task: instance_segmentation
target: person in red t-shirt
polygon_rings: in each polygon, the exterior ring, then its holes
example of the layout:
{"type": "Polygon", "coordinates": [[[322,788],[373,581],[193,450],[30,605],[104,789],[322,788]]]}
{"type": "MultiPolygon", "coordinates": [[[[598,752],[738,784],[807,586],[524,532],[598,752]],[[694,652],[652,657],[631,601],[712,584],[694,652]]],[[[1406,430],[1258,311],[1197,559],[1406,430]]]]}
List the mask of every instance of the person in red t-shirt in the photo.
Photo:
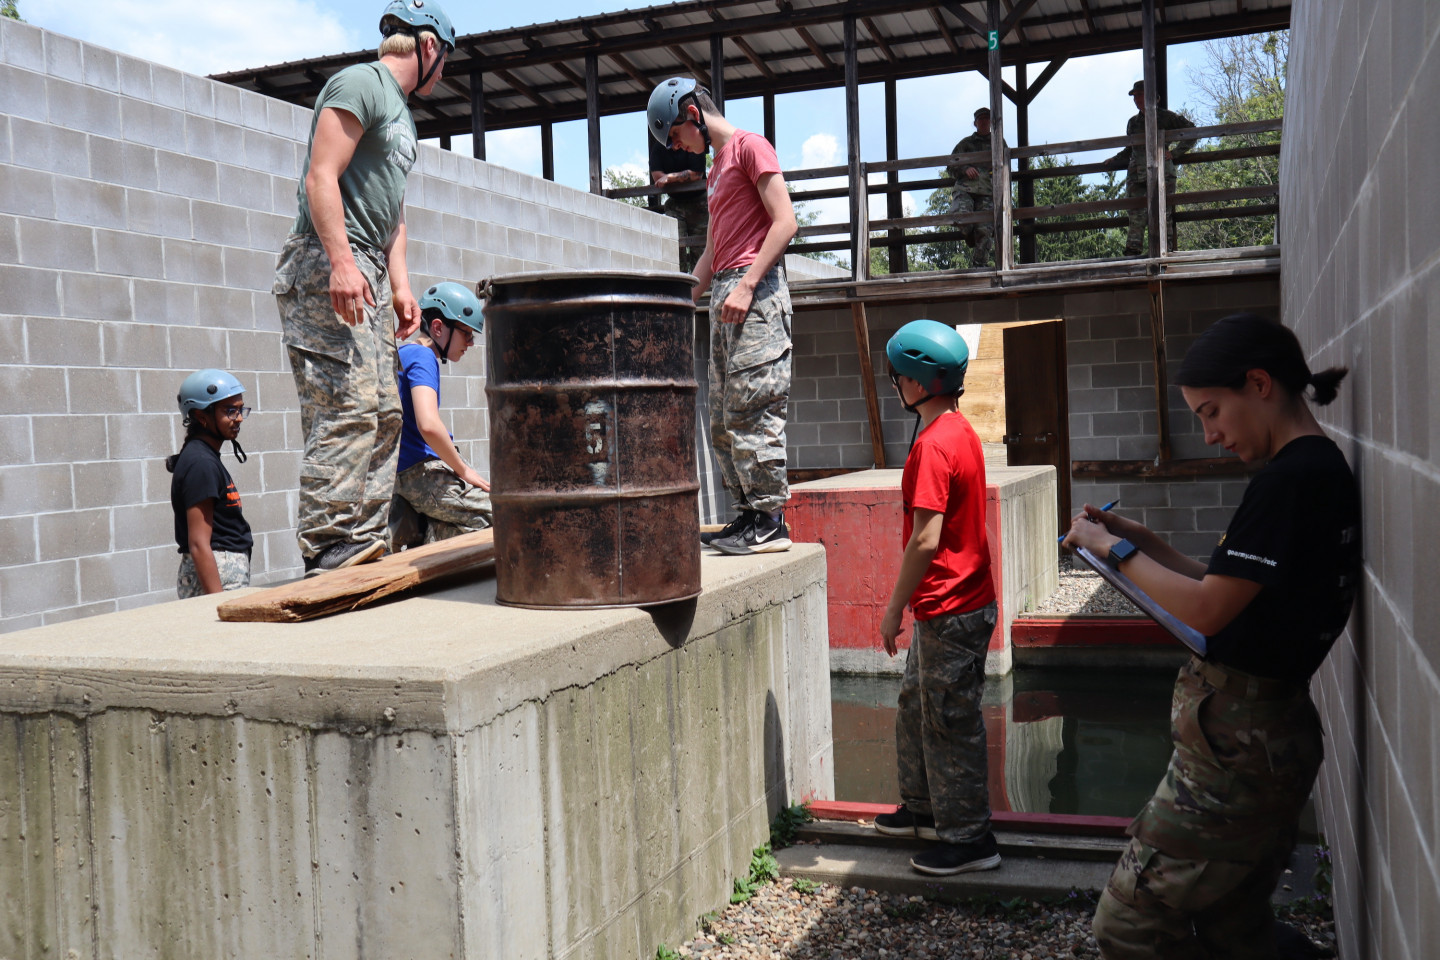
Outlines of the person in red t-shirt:
{"type": "Polygon", "coordinates": [[[981,708],[986,652],[998,617],[984,519],[986,476],[980,440],[958,406],[968,361],[968,346],[953,327],[931,320],[917,320],[903,326],[886,345],[890,376],[904,407],[920,418],[902,478],[904,556],[879,632],[888,655],[895,656],[903,611],[908,603],[914,615],[914,628],[899,696],[896,735],[901,804],[895,812],[875,817],[878,832],[940,841],[910,859],[916,871],[937,876],[997,868],[1001,860],[990,825],[986,734],[981,708]]]}
{"type": "Polygon", "coordinates": [[[764,137],[730,125],[705,89],[689,78],[672,78],[659,85],[650,98],[646,121],[652,137],[668,147],[702,155],[713,146],[716,155],[708,180],[709,221],[706,246],[695,268],[694,300],[710,291],[711,351],[708,374],[712,441],[723,482],[738,512],[736,519],[715,535],[702,534],[702,542],[722,553],[739,555],[787,550],[791,543],[782,510],[788,499],[785,432],[791,377],[791,306],[782,255],[797,230],[794,213],[775,150],[764,137]]]}

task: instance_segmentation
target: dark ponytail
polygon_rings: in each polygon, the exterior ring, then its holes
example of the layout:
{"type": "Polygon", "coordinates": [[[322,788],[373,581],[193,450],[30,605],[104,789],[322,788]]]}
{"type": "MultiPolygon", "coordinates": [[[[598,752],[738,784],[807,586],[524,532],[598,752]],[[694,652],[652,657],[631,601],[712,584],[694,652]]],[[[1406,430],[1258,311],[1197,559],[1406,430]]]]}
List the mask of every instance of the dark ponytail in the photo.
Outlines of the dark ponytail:
{"type": "MultiPolygon", "coordinates": [[[[204,429],[198,425],[192,417],[187,415],[183,421],[186,428],[186,435],[182,444],[182,450],[189,441],[203,435],[204,429]]],[[[181,453],[178,452],[167,457],[164,462],[167,472],[173,473],[181,453]]]]}
{"type": "Polygon", "coordinates": [[[1317,405],[1326,406],[1336,398],[1339,384],[1348,373],[1348,368],[1332,367],[1312,375],[1298,339],[1293,331],[1281,324],[1252,313],[1242,313],[1225,317],[1204,331],[1186,354],[1174,382],[1178,386],[1241,389],[1250,370],[1263,369],[1292,396],[1304,396],[1307,387],[1314,387],[1310,397],[1317,405]]]}

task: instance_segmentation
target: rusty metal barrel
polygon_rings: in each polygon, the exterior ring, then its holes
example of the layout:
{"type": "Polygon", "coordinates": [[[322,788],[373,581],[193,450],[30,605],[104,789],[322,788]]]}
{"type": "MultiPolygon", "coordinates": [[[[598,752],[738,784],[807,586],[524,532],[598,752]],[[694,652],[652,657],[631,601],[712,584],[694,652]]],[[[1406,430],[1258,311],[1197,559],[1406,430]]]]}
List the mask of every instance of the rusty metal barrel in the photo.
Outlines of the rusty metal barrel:
{"type": "Polygon", "coordinates": [[[508,605],[546,609],[650,605],[691,598],[700,593],[694,310],[689,275],[663,272],[574,271],[511,274],[492,278],[484,313],[489,363],[488,396],[498,602],[508,605]]]}

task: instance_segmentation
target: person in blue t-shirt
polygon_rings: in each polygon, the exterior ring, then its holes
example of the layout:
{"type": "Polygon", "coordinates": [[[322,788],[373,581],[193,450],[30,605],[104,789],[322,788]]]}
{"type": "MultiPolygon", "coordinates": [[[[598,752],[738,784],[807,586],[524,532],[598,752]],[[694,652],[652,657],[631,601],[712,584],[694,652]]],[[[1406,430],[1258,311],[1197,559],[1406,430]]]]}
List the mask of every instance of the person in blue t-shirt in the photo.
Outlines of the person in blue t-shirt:
{"type": "MultiPolygon", "coordinates": [[[[419,299],[423,329],[416,341],[399,347],[400,385],[403,415],[395,496],[425,520],[424,543],[491,527],[490,483],[463,460],[440,416],[440,364],[460,360],[484,327],[480,301],[470,289],[459,283],[445,282],[429,287],[419,299]]],[[[405,525],[399,516],[391,527],[395,550],[421,538],[403,533],[405,525]]]]}

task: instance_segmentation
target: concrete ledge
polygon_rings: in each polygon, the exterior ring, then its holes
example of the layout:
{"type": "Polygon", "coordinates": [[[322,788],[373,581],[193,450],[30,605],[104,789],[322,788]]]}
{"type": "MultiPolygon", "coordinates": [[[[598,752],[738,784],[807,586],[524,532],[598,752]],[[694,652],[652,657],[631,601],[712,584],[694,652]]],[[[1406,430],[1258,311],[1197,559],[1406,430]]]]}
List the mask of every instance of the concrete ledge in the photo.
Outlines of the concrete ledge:
{"type": "Polygon", "coordinates": [[[779,806],[833,793],[823,551],[799,544],[785,555],[705,558],[699,600],[655,610],[529,611],[495,606],[493,580],[470,581],[337,617],[300,624],[221,624],[212,598],[198,598],[0,637],[0,889],[23,892],[0,915],[0,956],[148,956],[641,957],[690,933],[695,916],[721,905],[779,806]]]}

